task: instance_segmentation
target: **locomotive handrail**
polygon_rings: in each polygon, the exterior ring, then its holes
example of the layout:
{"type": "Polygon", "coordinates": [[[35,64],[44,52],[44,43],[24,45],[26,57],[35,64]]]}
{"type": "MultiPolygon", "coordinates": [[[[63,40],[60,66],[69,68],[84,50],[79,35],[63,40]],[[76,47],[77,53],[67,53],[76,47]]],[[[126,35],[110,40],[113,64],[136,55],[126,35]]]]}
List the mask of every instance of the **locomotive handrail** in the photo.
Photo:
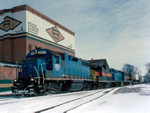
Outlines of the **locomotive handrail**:
{"type": "Polygon", "coordinates": [[[24,90],[22,94],[23,97],[25,93],[25,92],[28,87],[28,85],[24,90]]]}
{"type": "Polygon", "coordinates": [[[44,78],[45,80],[44,76],[42,64],[43,65],[47,63],[43,63],[41,64],[41,68],[43,79],[43,85],[44,83],[44,78]]]}
{"type": "Polygon", "coordinates": [[[40,85],[40,76],[35,66],[33,66],[35,70],[38,75],[38,85],[40,85]]]}

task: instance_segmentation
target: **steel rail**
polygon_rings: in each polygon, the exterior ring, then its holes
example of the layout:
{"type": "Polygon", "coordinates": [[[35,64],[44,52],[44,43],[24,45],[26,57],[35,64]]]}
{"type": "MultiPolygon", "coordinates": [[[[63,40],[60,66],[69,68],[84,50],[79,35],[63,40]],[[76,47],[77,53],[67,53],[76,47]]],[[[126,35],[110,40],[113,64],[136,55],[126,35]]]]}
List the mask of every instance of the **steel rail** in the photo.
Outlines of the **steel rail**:
{"type": "Polygon", "coordinates": [[[36,113],[44,112],[45,111],[56,108],[57,107],[70,103],[76,101],[90,96],[101,92],[109,89],[103,89],[101,90],[88,95],[84,96],[74,99],[61,103],[60,104],[49,107],[35,112],[36,113]]]}
{"type": "Polygon", "coordinates": [[[93,99],[88,101],[76,106],[69,109],[63,112],[63,113],[67,113],[67,112],[77,108],[81,106],[91,102],[100,98],[104,96],[113,90],[115,89],[110,90],[110,91],[99,96],[93,99]]]}

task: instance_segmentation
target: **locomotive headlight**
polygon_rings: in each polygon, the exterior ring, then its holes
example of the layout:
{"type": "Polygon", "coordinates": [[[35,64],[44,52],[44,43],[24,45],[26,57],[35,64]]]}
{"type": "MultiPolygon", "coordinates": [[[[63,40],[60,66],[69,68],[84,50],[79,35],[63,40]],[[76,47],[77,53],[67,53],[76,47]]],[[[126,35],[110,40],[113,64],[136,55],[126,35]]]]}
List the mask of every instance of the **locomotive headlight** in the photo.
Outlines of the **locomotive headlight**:
{"type": "Polygon", "coordinates": [[[17,82],[17,80],[14,80],[14,82],[17,82]]]}
{"type": "Polygon", "coordinates": [[[34,81],[33,77],[32,79],[31,77],[31,81],[34,81]]]}
{"type": "Polygon", "coordinates": [[[37,54],[37,50],[35,50],[35,54],[37,54]]]}

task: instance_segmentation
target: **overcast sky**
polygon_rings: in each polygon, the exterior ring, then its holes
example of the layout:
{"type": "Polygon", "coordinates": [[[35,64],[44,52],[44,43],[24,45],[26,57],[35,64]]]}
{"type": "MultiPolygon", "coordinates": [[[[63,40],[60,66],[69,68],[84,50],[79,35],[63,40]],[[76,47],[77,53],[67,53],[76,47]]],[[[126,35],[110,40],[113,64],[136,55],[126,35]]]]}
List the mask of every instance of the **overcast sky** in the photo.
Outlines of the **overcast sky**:
{"type": "Polygon", "coordinates": [[[94,58],[95,59],[107,59],[109,66],[117,69],[121,69],[124,63],[128,63],[138,67],[142,70],[146,69],[145,64],[150,62],[150,0],[0,0],[0,9],[10,8],[19,5],[26,4],[30,6],[54,20],[68,28],[74,32],[75,32],[75,38],[76,56],[81,58],[88,59],[94,58]]]}

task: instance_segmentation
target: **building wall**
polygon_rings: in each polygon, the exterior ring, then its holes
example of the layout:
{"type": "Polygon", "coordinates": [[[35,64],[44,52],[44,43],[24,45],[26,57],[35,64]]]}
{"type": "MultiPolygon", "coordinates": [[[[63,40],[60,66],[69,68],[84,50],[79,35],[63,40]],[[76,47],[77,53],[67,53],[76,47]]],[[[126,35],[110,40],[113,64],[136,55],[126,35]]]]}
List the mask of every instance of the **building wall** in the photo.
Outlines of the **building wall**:
{"type": "Polygon", "coordinates": [[[24,37],[25,38],[20,38],[14,39],[13,43],[14,41],[13,50],[13,63],[17,64],[15,63],[19,62],[17,63],[21,64],[22,60],[25,60],[26,52],[25,53],[26,49],[26,38],[24,37]]]}
{"type": "Polygon", "coordinates": [[[10,37],[9,39],[3,40],[3,61],[6,62],[12,62],[13,58],[12,60],[13,57],[12,55],[13,53],[13,41],[10,37]]]}
{"type": "Polygon", "coordinates": [[[16,65],[17,61],[20,65],[22,60],[25,60],[25,56],[30,52],[28,51],[35,49],[37,47],[46,48],[50,50],[59,52],[64,53],[68,53],[68,54],[73,56],[75,55],[73,50],[71,50],[68,48],[64,46],[60,45],[58,45],[50,41],[48,41],[40,37],[35,36],[28,33],[22,33],[20,34],[6,35],[0,38],[3,40],[0,40],[0,62],[15,63],[16,65]]]}
{"type": "Polygon", "coordinates": [[[25,36],[24,38],[18,38],[14,39],[14,37],[10,36],[7,38],[5,37],[4,39],[0,41],[0,62],[13,63],[17,63],[17,62],[21,63],[21,61],[25,59],[26,52],[25,54],[26,48],[26,40],[25,36]]]}
{"type": "Polygon", "coordinates": [[[26,31],[26,12],[24,9],[23,11],[15,12],[7,12],[7,10],[4,14],[0,14],[0,36],[3,36],[7,34],[14,34],[24,32],[26,31]]]}
{"type": "Polygon", "coordinates": [[[0,62],[2,62],[3,58],[3,41],[0,41],[0,62]]]}
{"type": "Polygon", "coordinates": [[[35,47],[47,48],[47,49],[55,51],[64,53],[64,52],[69,54],[70,55],[75,56],[74,36],[74,32],[71,31],[53,20],[44,15],[32,8],[26,5],[22,5],[24,6],[18,6],[11,9],[1,10],[0,11],[0,62],[4,62],[15,63],[17,62],[21,63],[21,61],[25,59],[26,54],[28,54],[29,50],[35,49],[35,47]]]}
{"type": "Polygon", "coordinates": [[[13,85],[13,80],[16,79],[17,75],[18,77],[18,72],[22,71],[21,70],[21,68],[17,68],[16,70],[16,67],[9,67],[11,66],[8,67],[4,66],[0,66],[0,92],[3,91],[7,91],[11,90],[11,86],[13,85]]]}
{"type": "Polygon", "coordinates": [[[27,32],[36,36],[41,37],[46,40],[50,41],[59,45],[62,45],[70,49],[71,49],[75,50],[74,41],[74,35],[70,33],[67,32],[63,29],[56,25],[58,24],[54,23],[51,23],[45,19],[40,17],[29,11],[26,11],[26,32],[27,32]]]}
{"type": "Polygon", "coordinates": [[[10,80],[16,79],[16,72],[19,73],[17,72],[21,71],[21,68],[18,68],[17,71],[16,71],[16,67],[10,67],[0,66],[0,80],[4,79],[9,80],[10,80]]]}
{"type": "Polygon", "coordinates": [[[29,53],[29,51],[35,49],[37,47],[39,47],[45,49],[45,48],[50,50],[59,52],[63,53],[67,53],[73,56],[74,56],[74,52],[68,51],[70,50],[65,50],[61,48],[53,46],[49,44],[38,41],[28,38],[27,37],[26,44],[26,53],[29,53]]]}
{"type": "MultiPolygon", "coordinates": [[[[12,7],[14,8],[8,9],[0,10],[0,62],[11,63],[16,64],[17,61],[20,65],[23,59],[24,60],[29,51],[36,48],[37,47],[46,48],[50,50],[56,51],[58,52],[67,53],[70,55],[75,56],[75,50],[74,39],[75,33],[53,20],[34,9],[26,5],[21,5],[23,6],[12,7]]],[[[16,69],[12,67],[4,67],[0,66],[0,83],[4,83],[0,85],[0,91],[8,90],[9,89],[10,91],[11,84],[12,86],[11,80],[15,79],[16,73],[16,69]]]]}

